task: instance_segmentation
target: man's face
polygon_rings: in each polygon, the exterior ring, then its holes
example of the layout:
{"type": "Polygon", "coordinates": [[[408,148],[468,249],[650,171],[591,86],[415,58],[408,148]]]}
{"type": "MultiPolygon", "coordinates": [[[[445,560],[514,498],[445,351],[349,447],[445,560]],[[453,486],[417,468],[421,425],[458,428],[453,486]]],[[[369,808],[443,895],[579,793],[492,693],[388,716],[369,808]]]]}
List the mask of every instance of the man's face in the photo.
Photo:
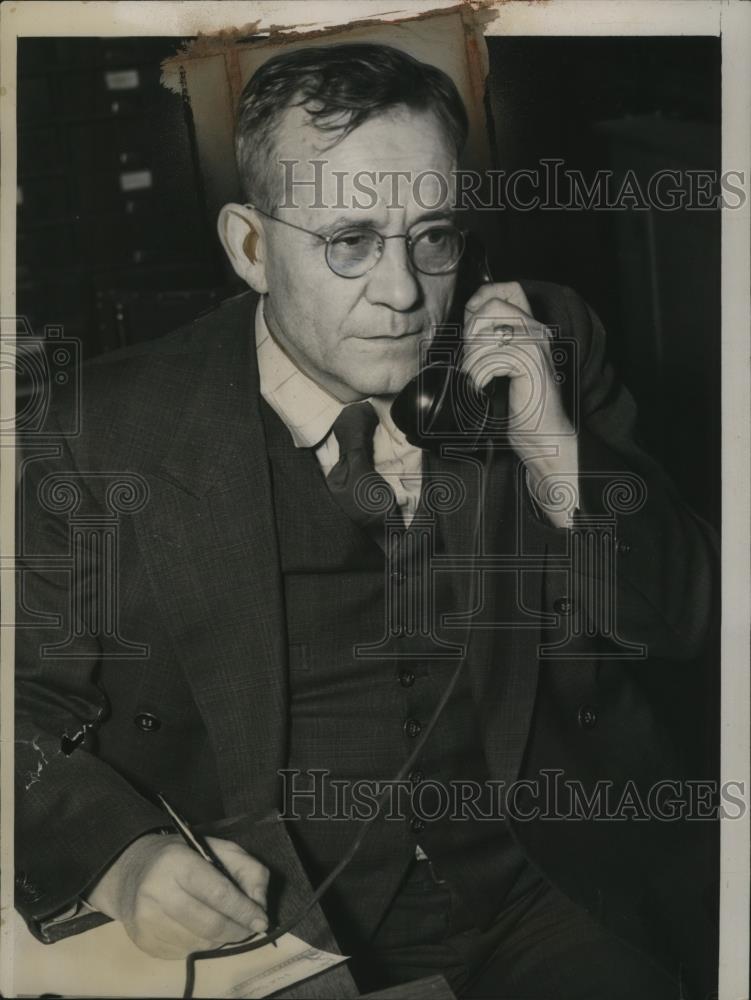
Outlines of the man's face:
{"type": "MultiPolygon", "coordinates": [[[[303,370],[342,401],[398,392],[419,369],[421,343],[432,336],[435,325],[445,321],[449,310],[456,274],[426,275],[413,269],[404,239],[386,239],[380,261],[361,277],[345,278],[333,273],[326,261],[326,244],[321,240],[266,218],[262,219],[266,238],[265,275],[268,292],[265,314],[272,333],[303,370]]],[[[398,108],[363,124],[338,143],[325,150],[332,139],[306,124],[307,114],[301,109],[290,109],[277,134],[276,153],[279,160],[296,161],[294,180],[314,178],[313,159],[325,160],[320,189],[298,185],[286,200],[292,207],[270,209],[278,218],[326,236],[344,227],[368,225],[384,236],[409,233],[414,237],[428,227],[451,220],[449,179],[456,166],[456,153],[434,115],[398,108]],[[387,172],[380,184],[369,175],[366,183],[377,191],[377,199],[357,192],[353,179],[363,171],[387,172]],[[416,190],[410,179],[429,171],[416,190]],[[408,180],[395,181],[395,171],[409,172],[408,180]],[[436,173],[447,179],[443,186],[434,178],[436,173]],[[314,207],[316,197],[327,207],[314,207]],[[368,207],[353,206],[355,198],[368,207]]]]}

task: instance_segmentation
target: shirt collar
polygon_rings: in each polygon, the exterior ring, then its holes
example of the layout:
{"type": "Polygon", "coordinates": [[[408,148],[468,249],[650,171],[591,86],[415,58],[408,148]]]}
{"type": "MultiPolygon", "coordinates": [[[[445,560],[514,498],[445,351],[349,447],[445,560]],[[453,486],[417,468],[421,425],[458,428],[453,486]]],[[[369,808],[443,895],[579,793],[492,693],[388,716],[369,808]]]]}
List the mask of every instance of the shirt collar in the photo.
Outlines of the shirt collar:
{"type": "Polygon", "coordinates": [[[330,431],[333,423],[346,404],[339,401],[305,374],[283,350],[271,335],[265,320],[263,309],[264,296],[260,296],[255,318],[255,331],[261,395],[287,426],[296,447],[315,447],[323,441],[330,431]]]}
{"type": "MultiPolygon", "coordinates": [[[[282,420],[289,431],[296,447],[316,447],[327,437],[335,420],[347,404],[338,400],[302,371],[271,335],[263,311],[264,296],[260,296],[254,322],[261,395],[282,420]]],[[[375,408],[381,422],[390,433],[399,434],[392,422],[389,410],[393,397],[374,397],[369,400],[375,408]]]]}

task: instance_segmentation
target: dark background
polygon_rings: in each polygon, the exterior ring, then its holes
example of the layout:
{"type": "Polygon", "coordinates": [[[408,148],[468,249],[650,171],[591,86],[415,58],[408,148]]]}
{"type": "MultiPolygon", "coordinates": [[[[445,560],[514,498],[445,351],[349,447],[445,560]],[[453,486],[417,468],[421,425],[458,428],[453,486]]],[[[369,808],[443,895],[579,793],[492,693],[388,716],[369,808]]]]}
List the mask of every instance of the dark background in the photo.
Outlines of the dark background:
{"type": "MultiPolygon", "coordinates": [[[[237,290],[205,207],[189,108],[159,84],[160,61],[185,43],[179,38],[35,39],[18,41],[18,307],[39,335],[48,324],[63,325],[66,336],[80,338],[84,357],[164,333],[237,290]]],[[[691,505],[718,526],[720,514],[720,227],[718,211],[544,211],[499,213],[490,256],[498,279],[539,278],[572,286],[592,304],[608,329],[611,357],[639,402],[642,443],[662,461],[691,505]]],[[[498,168],[535,168],[543,158],[558,158],[590,179],[599,169],[634,170],[642,180],[663,167],[720,171],[720,46],[717,38],[490,38],[489,106],[498,168]]]]}
{"type": "MultiPolygon", "coordinates": [[[[645,447],[662,462],[694,508],[719,527],[721,470],[720,379],[720,212],[704,210],[654,210],[506,211],[500,221],[494,275],[505,278],[534,277],[572,286],[594,307],[608,331],[610,357],[639,404],[639,435],[645,447]]],[[[711,37],[591,38],[490,38],[490,101],[498,165],[504,169],[534,168],[544,158],[564,159],[564,168],[579,170],[590,180],[600,169],[612,169],[617,179],[632,169],[644,188],[649,177],[661,169],[720,171],[721,73],[720,39],[711,37]]]]}

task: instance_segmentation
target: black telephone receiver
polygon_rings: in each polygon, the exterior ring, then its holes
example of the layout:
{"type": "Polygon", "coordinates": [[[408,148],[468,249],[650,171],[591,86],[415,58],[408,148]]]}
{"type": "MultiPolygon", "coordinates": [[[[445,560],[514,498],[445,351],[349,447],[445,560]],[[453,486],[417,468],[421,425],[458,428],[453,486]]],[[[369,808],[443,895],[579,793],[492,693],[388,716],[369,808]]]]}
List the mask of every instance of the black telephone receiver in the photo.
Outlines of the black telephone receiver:
{"type": "Polygon", "coordinates": [[[461,369],[462,331],[465,304],[481,284],[492,282],[485,249],[479,240],[470,234],[459,268],[452,307],[446,325],[438,329],[427,353],[427,363],[402,390],[393,402],[390,411],[395,424],[415,447],[438,451],[444,443],[460,444],[473,450],[479,447],[491,422],[504,422],[508,407],[508,377],[494,379],[485,390],[479,390],[469,376],[461,369]]]}

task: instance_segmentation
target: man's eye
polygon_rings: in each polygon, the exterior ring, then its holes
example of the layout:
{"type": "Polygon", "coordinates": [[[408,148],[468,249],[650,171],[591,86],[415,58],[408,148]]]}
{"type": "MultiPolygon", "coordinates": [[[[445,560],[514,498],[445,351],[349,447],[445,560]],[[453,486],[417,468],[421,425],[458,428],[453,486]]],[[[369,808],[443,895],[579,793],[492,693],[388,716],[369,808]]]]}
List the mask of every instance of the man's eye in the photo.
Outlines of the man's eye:
{"type": "Polygon", "coordinates": [[[333,242],[337,245],[350,249],[353,249],[364,246],[368,241],[367,236],[361,233],[354,232],[342,234],[336,237],[333,242]]]}
{"type": "Polygon", "coordinates": [[[423,233],[420,239],[424,240],[426,244],[433,245],[437,245],[446,240],[450,235],[451,231],[446,228],[434,228],[423,233]]]}

